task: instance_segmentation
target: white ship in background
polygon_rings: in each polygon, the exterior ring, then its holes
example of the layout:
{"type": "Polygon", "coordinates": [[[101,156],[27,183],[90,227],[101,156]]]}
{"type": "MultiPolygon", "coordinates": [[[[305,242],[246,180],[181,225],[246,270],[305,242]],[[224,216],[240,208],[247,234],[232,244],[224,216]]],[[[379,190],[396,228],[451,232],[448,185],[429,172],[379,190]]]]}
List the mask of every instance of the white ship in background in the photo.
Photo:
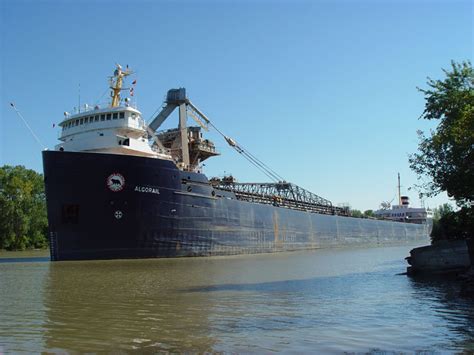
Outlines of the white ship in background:
{"type": "Polygon", "coordinates": [[[379,219],[389,220],[402,222],[420,224],[431,224],[433,216],[432,211],[423,207],[418,208],[410,207],[409,200],[409,196],[401,196],[400,191],[400,174],[398,174],[398,194],[399,204],[391,206],[389,202],[382,203],[382,209],[378,210],[374,212],[374,216],[379,219]]]}

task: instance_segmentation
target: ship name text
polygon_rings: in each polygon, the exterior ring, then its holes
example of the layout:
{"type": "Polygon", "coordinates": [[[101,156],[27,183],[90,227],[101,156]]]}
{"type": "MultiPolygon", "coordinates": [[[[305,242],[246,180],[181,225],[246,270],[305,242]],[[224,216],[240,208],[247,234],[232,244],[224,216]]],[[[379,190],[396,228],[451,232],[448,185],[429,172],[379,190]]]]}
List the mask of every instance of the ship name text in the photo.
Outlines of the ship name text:
{"type": "Polygon", "coordinates": [[[159,189],[157,188],[145,186],[142,186],[136,185],[134,191],[143,193],[147,193],[160,194],[159,189]]]}

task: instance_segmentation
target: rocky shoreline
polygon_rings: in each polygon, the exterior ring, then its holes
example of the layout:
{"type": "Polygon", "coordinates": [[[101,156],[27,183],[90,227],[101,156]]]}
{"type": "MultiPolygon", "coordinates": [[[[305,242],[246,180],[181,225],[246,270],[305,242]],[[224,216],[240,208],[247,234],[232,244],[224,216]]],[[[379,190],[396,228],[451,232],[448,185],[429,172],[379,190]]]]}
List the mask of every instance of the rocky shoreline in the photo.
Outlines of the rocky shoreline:
{"type": "Polygon", "coordinates": [[[406,258],[409,265],[407,269],[407,275],[413,277],[430,275],[443,278],[455,276],[461,284],[460,296],[474,298],[474,239],[467,240],[445,240],[436,242],[431,245],[412,249],[410,252],[410,256],[406,258]]]}

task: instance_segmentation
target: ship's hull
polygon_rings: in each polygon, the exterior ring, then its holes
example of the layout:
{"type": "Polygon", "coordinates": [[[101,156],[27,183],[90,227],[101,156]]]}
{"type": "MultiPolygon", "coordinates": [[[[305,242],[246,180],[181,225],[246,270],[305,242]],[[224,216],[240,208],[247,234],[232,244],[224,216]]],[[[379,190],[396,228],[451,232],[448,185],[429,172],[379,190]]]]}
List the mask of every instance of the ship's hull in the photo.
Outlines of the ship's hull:
{"type": "Polygon", "coordinates": [[[422,225],[310,213],[286,208],[237,200],[231,193],[213,189],[205,175],[180,171],[171,161],[149,158],[108,154],[44,151],[43,157],[51,252],[51,260],[68,260],[226,255],[264,253],[347,246],[393,245],[428,241],[431,226],[427,224],[422,225]]]}

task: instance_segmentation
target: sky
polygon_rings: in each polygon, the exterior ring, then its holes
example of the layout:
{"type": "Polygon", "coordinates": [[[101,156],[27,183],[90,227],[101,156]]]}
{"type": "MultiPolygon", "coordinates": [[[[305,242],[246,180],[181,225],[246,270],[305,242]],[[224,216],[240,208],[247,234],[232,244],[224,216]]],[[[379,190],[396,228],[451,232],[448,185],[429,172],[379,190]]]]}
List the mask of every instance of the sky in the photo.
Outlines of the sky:
{"type": "MultiPolygon", "coordinates": [[[[234,139],[287,180],[330,200],[336,205],[344,203],[361,210],[378,209],[382,201],[396,201],[397,172],[401,174],[402,194],[408,194],[414,207],[421,205],[417,191],[418,177],[409,167],[408,156],[418,150],[417,130],[430,131],[437,123],[419,119],[424,109],[424,96],[416,87],[426,88],[427,77],[444,79],[443,68],[449,69],[451,61],[473,60],[473,2],[464,0],[438,1],[419,0],[403,1],[342,0],[324,1],[317,0],[167,1],[84,1],[0,0],[0,164],[21,165],[42,172],[41,149],[55,147],[59,131],[56,125],[62,120],[64,111],[72,111],[78,104],[104,102],[108,99],[107,82],[117,63],[131,66],[137,81],[134,98],[145,119],[149,120],[162,105],[168,88],[186,87],[189,99],[223,132],[234,139]],[[14,103],[40,140],[39,145],[9,103],[14,103]]],[[[241,182],[263,182],[269,179],[228,146],[220,136],[211,131],[207,134],[223,155],[205,161],[204,171],[208,177],[232,174],[241,182]]],[[[433,208],[450,201],[444,193],[434,198],[423,200],[425,206],[433,208]]],[[[163,127],[170,128],[177,125],[177,116],[173,115],[163,127]]]]}

